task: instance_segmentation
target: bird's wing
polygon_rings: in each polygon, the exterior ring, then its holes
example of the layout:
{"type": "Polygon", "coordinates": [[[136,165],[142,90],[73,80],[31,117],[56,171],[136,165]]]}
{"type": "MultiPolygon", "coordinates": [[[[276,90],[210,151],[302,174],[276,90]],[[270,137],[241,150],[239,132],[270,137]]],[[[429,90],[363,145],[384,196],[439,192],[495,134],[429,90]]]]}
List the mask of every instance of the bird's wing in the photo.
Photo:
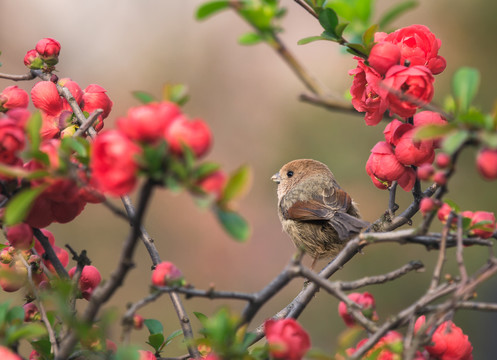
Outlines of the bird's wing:
{"type": "Polygon", "coordinates": [[[359,233],[364,227],[368,226],[369,223],[346,213],[351,205],[352,200],[346,192],[336,187],[326,188],[321,194],[316,194],[312,199],[306,200],[299,200],[288,206],[285,201],[281,201],[281,210],[284,218],[299,221],[328,221],[333,228],[337,231],[340,239],[345,240],[355,233],[359,233]]]}

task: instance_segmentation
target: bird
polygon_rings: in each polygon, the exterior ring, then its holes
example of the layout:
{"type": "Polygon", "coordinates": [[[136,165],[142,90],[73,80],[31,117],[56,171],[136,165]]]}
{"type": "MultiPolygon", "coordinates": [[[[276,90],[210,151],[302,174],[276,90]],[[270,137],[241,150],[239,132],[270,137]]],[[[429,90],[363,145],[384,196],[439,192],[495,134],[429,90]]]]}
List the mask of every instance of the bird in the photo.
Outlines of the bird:
{"type": "Polygon", "coordinates": [[[335,257],[345,245],[347,241],[369,225],[367,221],[362,220],[357,206],[348,193],[342,190],[331,171],[324,163],[310,159],[297,159],[286,164],[270,178],[277,183],[278,213],[283,229],[289,236],[297,248],[302,250],[313,258],[311,270],[319,259],[335,257]]]}

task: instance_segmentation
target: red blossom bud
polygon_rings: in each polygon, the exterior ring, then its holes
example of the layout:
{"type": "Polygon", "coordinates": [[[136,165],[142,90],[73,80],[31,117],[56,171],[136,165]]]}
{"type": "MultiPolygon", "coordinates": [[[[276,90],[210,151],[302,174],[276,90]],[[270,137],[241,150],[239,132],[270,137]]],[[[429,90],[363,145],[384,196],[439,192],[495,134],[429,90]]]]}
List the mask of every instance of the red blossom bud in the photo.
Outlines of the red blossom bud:
{"type": "Polygon", "coordinates": [[[424,163],[426,164],[422,164],[421,166],[417,168],[417,175],[420,180],[425,181],[429,180],[433,175],[435,171],[432,165],[428,163],[424,163]]]}
{"type": "MultiPolygon", "coordinates": [[[[449,215],[453,210],[451,206],[446,203],[443,203],[441,207],[439,209],[437,213],[437,216],[440,221],[445,224],[447,221],[449,215]]],[[[453,220],[453,224],[458,219],[454,218],[453,220]]]]}
{"type": "Polygon", "coordinates": [[[7,228],[6,237],[10,244],[15,248],[19,250],[27,250],[31,248],[33,244],[33,232],[31,227],[28,224],[22,223],[21,224],[15,225],[7,228]]]}
{"type": "Polygon", "coordinates": [[[13,352],[7,347],[3,346],[0,346],[0,359],[5,360],[22,360],[22,358],[13,352]]]}
{"type": "Polygon", "coordinates": [[[107,118],[112,109],[113,103],[107,94],[104,88],[96,84],[91,84],[84,89],[83,100],[83,104],[82,109],[90,114],[97,109],[102,109],[103,113],[98,118],[98,120],[94,126],[96,131],[100,131],[103,127],[103,120],[107,118]]]}
{"type": "Polygon", "coordinates": [[[269,319],[264,322],[264,329],[271,356],[276,359],[295,360],[301,360],[311,346],[310,338],[308,334],[295,319],[289,318],[277,320],[269,319]]]}
{"type": "Polygon", "coordinates": [[[166,129],[164,135],[169,144],[171,151],[175,154],[181,156],[183,152],[182,144],[191,148],[196,157],[199,158],[206,154],[210,148],[212,140],[211,132],[207,124],[201,119],[188,120],[185,116],[178,116],[166,129]]]}
{"type": "Polygon", "coordinates": [[[443,169],[447,168],[450,164],[451,163],[451,159],[449,155],[445,153],[440,153],[436,156],[435,161],[435,163],[438,168],[443,169]]]}
{"type": "Polygon", "coordinates": [[[9,109],[22,108],[27,108],[29,102],[29,98],[27,93],[25,90],[21,89],[14,85],[15,86],[9,86],[4,89],[0,94],[0,111],[5,111],[9,109]]]}
{"type": "Polygon", "coordinates": [[[38,309],[36,305],[32,302],[30,302],[23,305],[24,313],[25,314],[24,321],[27,322],[35,320],[35,319],[38,314],[38,309]]]}
{"type": "Polygon", "coordinates": [[[133,325],[134,329],[139,330],[143,327],[144,319],[143,317],[137,314],[136,313],[133,317],[133,325]]]}
{"type": "Polygon", "coordinates": [[[414,139],[415,130],[409,130],[403,134],[397,143],[395,149],[395,155],[401,164],[419,166],[425,163],[432,163],[435,155],[434,151],[433,142],[429,140],[423,140],[419,141],[414,139]]]}
{"type": "Polygon", "coordinates": [[[153,271],[152,276],[152,284],[155,286],[180,286],[184,284],[183,276],[181,272],[175,265],[168,261],[159,263],[153,271]]]}
{"type": "Polygon", "coordinates": [[[435,173],[433,179],[435,183],[441,186],[445,185],[447,183],[447,179],[446,175],[444,171],[439,171],[435,173]]]}
{"type": "Polygon", "coordinates": [[[208,194],[212,194],[216,200],[220,199],[224,189],[225,184],[226,185],[228,178],[227,174],[220,170],[219,170],[210,174],[204,178],[199,181],[198,185],[202,190],[208,194]]]}
{"type": "Polygon", "coordinates": [[[399,64],[401,55],[399,47],[391,43],[387,42],[380,42],[375,44],[371,50],[368,60],[370,66],[374,68],[379,74],[383,75],[393,66],[399,64]]]}
{"type": "Polygon", "coordinates": [[[426,214],[432,212],[435,208],[435,202],[433,199],[429,198],[423,198],[420,203],[420,210],[424,217],[426,214]]]}
{"type": "MultiPolygon", "coordinates": [[[[101,276],[99,271],[96,267],[91,265],[86,265],[88,266],[84,266],[79,280],[78,285],[84,299],[90,300],[93,290],[98,286],[101,281],[101,276]]],[[[70,277],[72,278],[76,271],[76,267],[72,267],[68,272],[70,277]]]]}
{"type": "Polygon", "coordinates": [[[35,49],[40,56],[47,64],[51,66],[55,65],[58,61],[58,57],[60,53],[61,46],[59,42],[54,39],[50,38],[44,38],[37,42],[35,49]]]}
{"type": "MultiPolygon", "coordinates": [[[[362,309],[363,314],[370,319],[375,319],[377,316],[375,310],[375,301],[373,296],[368,291],[363,293],[352,293],[348,295],[348,298],[359,305],[362,309]]],[[[346,325],[346,326],[351,327],[355,326],[356,323],[354,318],[350,314],[346,304],[342,300],[339,304],[338,309],[339,314],[342,318],[346,325]]]]}
{"type": "Polygon", "coordinates": [[[476,228],[471,229],[470,234],[484,238],[490,238],[493,234],[495,230],[496,224],[495,220],[495,216],[493,212],[480,211],[476,211],[471,218],[471,226],[477,226],[476,228]],[[487,222],[480,225],[476,225],[481,222],[487,222]]]}
{"type": "Polygon", "coordinates": [[[140,350],[137,352],[139,353],[139,357],[138,360],[156,360],[156,358],[154,354],[150,351],[140,350]]]}
{"type": "Polygon", "coordinates": [[[482,177],[488,180],[493,180],[497,179],[497,149],[482,149],[478,154],[476,163],[478,171],[482,177]]]}
{"type": "Polygon", "coordinates": [[[27,52],[24,58],[24,65],[30,69],[41,69],[43,66],[43,61],[38,53],[35,49],[32,49],[27,52]]]}

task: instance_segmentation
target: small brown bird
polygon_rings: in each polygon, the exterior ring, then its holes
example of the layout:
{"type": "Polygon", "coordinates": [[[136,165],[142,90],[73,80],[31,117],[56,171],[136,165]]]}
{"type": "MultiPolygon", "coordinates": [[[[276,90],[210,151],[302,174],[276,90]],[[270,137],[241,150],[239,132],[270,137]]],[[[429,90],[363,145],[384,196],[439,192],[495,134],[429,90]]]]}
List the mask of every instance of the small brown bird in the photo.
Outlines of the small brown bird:
{"type": "Polygon", "coordinates": [[[312,268],[318,259],[336,256],[350,238],[358,233],[370,223],[361,220],[359,212],[350,196],[339,186],[332,173],[326,165],[318,161],[309,159],[293,160],[284,165],[271,179],[278,184],[277,192],[278,198],[278,214],[284,230],[290,237],[296,246],[302,249],[314,259],[312,268]]]}

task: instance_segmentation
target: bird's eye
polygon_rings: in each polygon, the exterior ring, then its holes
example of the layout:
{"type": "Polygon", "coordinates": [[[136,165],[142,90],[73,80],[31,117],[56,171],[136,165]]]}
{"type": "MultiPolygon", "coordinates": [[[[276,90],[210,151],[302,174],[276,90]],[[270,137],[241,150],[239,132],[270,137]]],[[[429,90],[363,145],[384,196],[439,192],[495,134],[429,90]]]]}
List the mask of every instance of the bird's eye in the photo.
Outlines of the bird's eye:
{"type": "Polygon", "coordinates": [[[294,171],[288,171],[286,175],[287,175],[288,178],[292,177],[294,173],[292,172],[294,171]]]}

